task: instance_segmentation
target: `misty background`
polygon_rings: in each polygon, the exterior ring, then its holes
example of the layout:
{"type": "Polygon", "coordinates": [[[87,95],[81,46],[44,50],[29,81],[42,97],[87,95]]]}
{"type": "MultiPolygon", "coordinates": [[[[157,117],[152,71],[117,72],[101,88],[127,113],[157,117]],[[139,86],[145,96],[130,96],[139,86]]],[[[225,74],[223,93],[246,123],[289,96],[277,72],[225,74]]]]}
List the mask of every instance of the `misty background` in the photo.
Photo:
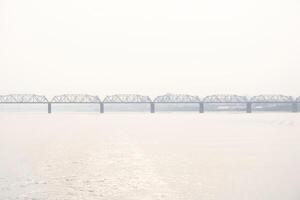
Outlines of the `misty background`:
{"type": "Polygon", "coordinates": [[[118,0],[104,1],[92,0],[80,1],[54,0],[50,1],[32,0],[0,0],[0,94],[15,93],[38,93],[48,95],[64,93],[87,93],[103,95],[117,93],[138,93],[152,95],[157,95],[168,92],[181,93],[189,93],[202,96],[214,93],[236,93],[240,94],[283,93],[289,95],[299,96],[300,86],[299,72],[300,56],[300,2],[296,0],[260,0],[246,1],[232,0],[224,1],[218,0],[206,1],[188,0],[184,1],[172,0],[160,0],[146,1],[132,0],[124,1],[118,0]]]}

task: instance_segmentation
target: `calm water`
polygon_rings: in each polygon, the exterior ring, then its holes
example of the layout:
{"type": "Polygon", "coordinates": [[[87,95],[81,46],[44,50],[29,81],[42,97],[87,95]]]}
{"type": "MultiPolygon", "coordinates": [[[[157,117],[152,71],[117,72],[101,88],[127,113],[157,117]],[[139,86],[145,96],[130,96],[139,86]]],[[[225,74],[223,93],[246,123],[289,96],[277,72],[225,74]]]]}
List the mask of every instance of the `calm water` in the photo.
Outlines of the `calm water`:
{"type": "Polygon", "coordinates": [[[163,199],[167,200],[182,199],[196,200],[201,199],[230,200],[235,199],[254,200],[298,200],[300,196],[299,188],[300,182],[300,134],[300,121],[299,114],[291,113],[228,114],[212,113],[204,115],[190,113],[156,114],[141,113],[121,114],[116,113],[103,115],[93,114],[45,114],[15,113],[5,114],[1,113],[0,118],[0,199],[45,199],[49,200],[60,199],[163,199]]]}

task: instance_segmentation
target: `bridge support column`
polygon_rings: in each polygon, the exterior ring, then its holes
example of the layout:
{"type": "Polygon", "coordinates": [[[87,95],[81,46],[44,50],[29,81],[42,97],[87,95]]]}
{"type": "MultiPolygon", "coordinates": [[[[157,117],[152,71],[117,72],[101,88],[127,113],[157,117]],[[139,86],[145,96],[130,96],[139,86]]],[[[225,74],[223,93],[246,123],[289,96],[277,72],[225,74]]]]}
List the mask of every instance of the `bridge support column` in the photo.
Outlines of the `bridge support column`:
{"type": "Polygon", "coordinates": [[[252,103],[251,102],[247,102],[246,107],[246,112],[248,113],[252,113],[252,103]]]}
{"type": "Polygon", "coordinates": [[[151,113],[155,113],[155,105],[152,101],[152,103],[150,103],[150,111],[151,113]]]}
{"type": "Polygon", "coordinates": [[[102,101],[100,104],[100,113],[104,113],[104,103],[102,101]]]}
{"type": "Polygon", "coordinates": [[[48,103],[48,113],[50,114],[52,112],[51,103],[48,103]]]}
{"type": "Polygon", "coordinates": [[[292,112],[298,112],[298,103],[297,102],[293,102],[292,105],[292,112]]]}
{"type": "Polygon", "coordinates": [[[199,113],[204,113],[204,104],[205,103],[201,102],[199,104],[199,113]]]}

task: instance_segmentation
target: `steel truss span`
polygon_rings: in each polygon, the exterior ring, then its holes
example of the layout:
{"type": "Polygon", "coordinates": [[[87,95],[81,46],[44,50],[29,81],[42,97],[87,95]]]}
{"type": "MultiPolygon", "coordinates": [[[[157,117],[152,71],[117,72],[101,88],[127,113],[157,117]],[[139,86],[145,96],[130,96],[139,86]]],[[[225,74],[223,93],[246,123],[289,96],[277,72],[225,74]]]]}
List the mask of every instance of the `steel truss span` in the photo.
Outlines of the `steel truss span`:
{"type": "Polygon", "coordinates": [[[51,103],[99,103],[101,102],[98,96],[94,96],[86,94],[64,94],[62,95],[54,96],[52,100],[51,99],[51,103]]]}
{"type": "Polygon", "coordinates": [[[200,103],[200,98],[197,96],[193,96],[185,94],[172,94],[168,93],[168,94],[156,97],[154,101],[156,103],[200,103]]]}
{"type": "Polygon", "coordinates": [[[11,94],[7,95],[0,95],[0,103],[48,103],[48,101],[46,97],[42,95],[28,94],[11,94]]]}
{"type": "Polygon", "coordinates": [[[148,96],[144,96],[136,94],[115,94],[117,95],[106,96],[103,102],[106,103],[150,103],[151,101],[150,97],[148,96]]]}
{"type": "Polygon", "coordinates": [[[214,95],[206,96],[203,100],[204,103],[246,103],[248,101],[246,96],[232,95],[233,94],[228,95],[224,95],[223,94],[219,95],[214,95]]]}
{"type": "Polygon", "coordinates": [[[252,98],[248,98],[245,96],[241,96],[232,94],[226,95],[214,95],[206,96],[202,101],[198,96],[194,96],[186,94],[174,94],[168,93],[162,96],[158,96],[152,101],[149,96],[144,96],[136,94],[118,94],[104,97],[104,102],[100,100],[98,96],[94,96],[86,94],[66,94],[55,96],[49,102],[46,97],[42,95],[28,94],[18,94],[0,95],[0,104],[6,104],[15,103],[24,104],[28,103],[35,104],[48,104],[48,113],[52,113],[52,104],[56,104],[60,103],[69,104],[67,103],[74,104],[78,103],[91,104],[99,104],[99,109],[100,113],[104,113],[105,109],[105,104],[116,103],[124,103],[122,104],[131,103],[145,103],[150,104],[150,112],[155,113],[156,104],[165,103],[172,103],[176,104],[185,103],[194,103],[199,105],[199,113],[205,113],[205,104],[213,103],[216,104],[228,103],[235,104],[245,104],[246,108],[245,111],[250,114],[253,110],[253,104],[257,103],[266,104],[271,104],[284,103],[291,104],[291,112],[298,112],[299,110],[300,96],[294,99],[292,96],[278,95],[263,95],[253,96],[252,98]]]}
{"type": "Polygon", "coordinates": [[[257,95],[259,96],[254,96],[249,100],[253,103],[269,103],[267,102],[272,103],[289,103],[293,102],[293,97],[289,96],[281,95],[257,95]]]}

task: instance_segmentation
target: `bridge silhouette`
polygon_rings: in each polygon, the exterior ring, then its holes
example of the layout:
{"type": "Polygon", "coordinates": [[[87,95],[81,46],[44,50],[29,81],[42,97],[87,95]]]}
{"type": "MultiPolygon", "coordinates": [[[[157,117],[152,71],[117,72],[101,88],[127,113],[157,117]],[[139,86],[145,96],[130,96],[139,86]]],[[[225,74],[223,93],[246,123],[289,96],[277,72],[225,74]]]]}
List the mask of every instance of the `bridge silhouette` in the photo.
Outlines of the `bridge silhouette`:
{"type": "Polygon", "coordinates": [[[162,96],[158,96],[152,100],[149,96],[145,96],[136,94],[118,94],[105,97],[102,102],[98,96],[96,96],[85,94],[66,94],[54,96],[50,101],[44,95],[28,94],[18,94],[0,95],[0,104],[48,104],[48,113],[52,113],[52,105],[57,104],[94,104],[99,105],[99,113],[105,113],[105,104],[149,104],[151,114],[156,112],[155,106],[158,104],[197,104],[199,109],[199,113],[205,113],[205,104],[228,104],[245,105],[246,108],[245,111],[250,114],[253,110],[253,104],[290,104],[291,112],[298,112],[298,104],[300,104],[300,96],[294,99],[292,96],[278,95],[261,95],[249,97],[229,94],[225,95],[213,95],[207,96],[201,99],[197,96],[195,96],[184,94],[172,94],[168,93],[162,96]]]}

